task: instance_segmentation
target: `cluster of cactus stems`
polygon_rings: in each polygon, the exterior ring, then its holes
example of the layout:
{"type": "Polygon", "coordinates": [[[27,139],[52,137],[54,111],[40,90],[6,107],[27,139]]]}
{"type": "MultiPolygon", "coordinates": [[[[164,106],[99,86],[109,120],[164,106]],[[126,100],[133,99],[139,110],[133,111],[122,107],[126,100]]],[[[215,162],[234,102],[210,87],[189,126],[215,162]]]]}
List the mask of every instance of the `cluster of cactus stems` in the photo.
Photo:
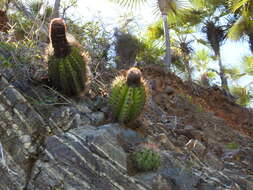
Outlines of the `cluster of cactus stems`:
{"type": "Polygon", "coordinates": [[[129,123],[133,121],[139,116],[143,109],[147,101],[148,97],[148,87],[146,82],[143,78],[140,70],[134,67],[128,70],[126,76],[123,75],[116,77],[112,84],[111,93],[109,101],[112,109],[113,114],[117,121],[124,123],[129,123]]]}
{"type": "Polygon", "coordinates": [[[78,95],[84,91],[86,83],[88,79],[88,73],[87,58],[82,50],[80,45],[76,42],[77,43],[70,43],[67,38],[66,31],[66,25],[63,19],[57,18],[52,20],[49,29],[51,53],[49,47],[48,54],[48,65],[49,79],[53,86],[63,93],[67,95],[78,95]]]}

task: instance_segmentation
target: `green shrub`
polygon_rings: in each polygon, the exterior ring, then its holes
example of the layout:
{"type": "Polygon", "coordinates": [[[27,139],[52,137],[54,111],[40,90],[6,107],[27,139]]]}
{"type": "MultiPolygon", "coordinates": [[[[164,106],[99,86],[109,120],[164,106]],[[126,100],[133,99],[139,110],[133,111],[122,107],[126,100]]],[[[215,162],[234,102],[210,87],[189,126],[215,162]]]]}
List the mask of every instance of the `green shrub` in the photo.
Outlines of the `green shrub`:
{"type": "Polygon", "coordinates": [[[109,101],[112,109],[113,114],[118,121],[121,122],[127,123],[132,121],[138,117],[142,111],[146,102],[147,102],[148,96],[148,87],[145,81],[142,77],[140,70],[134,67],[130,69],[129,69],[126,76],[118,76],[113,82],[109,101]]]}

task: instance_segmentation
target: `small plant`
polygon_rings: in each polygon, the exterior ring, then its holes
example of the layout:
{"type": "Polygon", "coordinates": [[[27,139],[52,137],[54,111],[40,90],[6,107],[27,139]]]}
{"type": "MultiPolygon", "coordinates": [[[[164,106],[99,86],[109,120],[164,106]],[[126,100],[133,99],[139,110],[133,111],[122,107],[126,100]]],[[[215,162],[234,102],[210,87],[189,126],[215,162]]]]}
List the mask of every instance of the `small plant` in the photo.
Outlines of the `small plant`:
{"type": "Polygon", "coordinates": [[[87,82],[88,78],[89,69],[87,65],[88,60],[86,56],[79,43],[74,39],[69,40],[69,39],[66,35],[66,25],[63,19],[57,18],[51,21],[50,28],[50,44],[48,48],[48,64],[49,78],[52,85],[62,92],[67,95],[78,95],[84,91],[86,82],[87,82]]]}
{"type": "Polygon", "coordinates": [[[231,142],[227,144],[226,147],[228,149],[232,149],[232,150],[240,148],[239,147],[239,145],[235,142],[231,142]]]}
{"type": "Polygon", "coordinates": [[[159,153],[157,149],[152,146],[144,145],[145,146],[141,146],[138,150],[133,153],[132,158],[132,159],[137,170],[142,171],[149,171],[157,169],[161,164],[161,158],[159,153]]]}
{"type": "Polygon", "coordinates": [[[113,115],[114,115],[116,119],[120,122],[128,123],[136,119],[140,114],[141,113],[148,98],[148,87],[145,80],[142,77],[141,71],[134,67],[127,71],[127,75],[125,76],[119,76],[113,81],[112,86],[111,92],[110,99],[109,101],[112,108],[113,115]]]}

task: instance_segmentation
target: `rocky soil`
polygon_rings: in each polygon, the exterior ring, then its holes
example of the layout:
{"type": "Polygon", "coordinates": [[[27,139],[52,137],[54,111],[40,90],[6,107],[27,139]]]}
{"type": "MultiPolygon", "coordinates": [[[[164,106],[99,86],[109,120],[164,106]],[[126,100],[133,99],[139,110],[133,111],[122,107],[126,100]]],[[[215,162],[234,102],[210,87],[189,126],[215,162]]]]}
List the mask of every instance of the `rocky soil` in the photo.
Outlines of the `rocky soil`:
{"type": "Polygon", "coordinates": [[[195,85],[190,87],[174,75],[164,75],[158,70],[147,68],[143,69],[144,76],[148,79],[152,89],[150,100],[143,113],[136,123],[126,127],[112,121],[108,107],[106,89],[94,90],[95,82],[92,86],[92,93],[81,98],[68,98],[63,96],[50,87],[39,83],[35,83],[28,79],[15,77],[15,69],[4,69],[0,67],[0,168],[0,190],[119,190],[253,190],[253,132],[251,111],[234,104],[219,90],[212,87],[206,88],[195,85]],[[137,146],[144,143],[151,143],[157,146],[162,157],[162,165],[158,170],[147,172],[139,172],[132,166],[129,156],[137,146]]]}

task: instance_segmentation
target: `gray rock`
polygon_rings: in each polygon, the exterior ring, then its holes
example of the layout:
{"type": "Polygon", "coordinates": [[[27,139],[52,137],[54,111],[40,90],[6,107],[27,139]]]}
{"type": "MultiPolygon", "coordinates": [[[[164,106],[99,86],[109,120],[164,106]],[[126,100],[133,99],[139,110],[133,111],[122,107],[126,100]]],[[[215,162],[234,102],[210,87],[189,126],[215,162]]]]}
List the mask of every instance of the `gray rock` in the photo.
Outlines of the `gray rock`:
{"type": "Polygon", "coordinates": [[[2,156],[0,164],[1,169],[0,180],[0,189],[9,190],[7,189],[16,190],[23,189],[26,185],[29,180],[29,176],[39,153],[41,151],[45,136],[47,135],[47,128],[41,116],[37,113],[20,93],[2,77],[0,77],[0,122],[1,120],[0,129],[0,140],[2,147],[2,156]]]}
{"type": "Polygon", "coordinates": [[[186,148],[189,150],[193,151],[200,157],[204,155],[206,148],[201,142],[197,140],[192,139],[186,144],[186,148]]]}
{"type": "Polygon", "coordinates": [[[74,107],[67,106],[61,108],[52,114],[50,118],[49,119],[51,126],[51,130],[52,130],[54,134],[68,131],[68,130],[76,128],[82,125],[88,125],[92,122],[91,121],[86,115],[82,114],[74,107]]]}
{"type": "Polygon", "coordinates": [[[92,124],[97,126],[102,124],[104,122],[105,118],[105,114],[102,112],[95,112],[91,114],[91,118],[92,124]]]}
{"type": "Polygon", "coordinates": [[[127,155],[117,142],[117,137],[123,130],[117,125],[110,124],[99,128],[87,129],[84,127],[80,127],[69,131],[69,132],[59,135],[52,136],[47,138],[44,154],[36,164],[31,180],[28,187],[28,190],[38,190],[61,189],[65,190],[69,189],[82,190],[86,189],[99,190],[106,189],[111,190],[126,189],[137,190],[152,189],[136,179],[127,175],[127,155]]]}
{"type": "Polygon", "coordinates": [[[88,114],[92,113],[92,112],[86,104],[82,103],[78,103],[76,106],[77,109],[82,113],[87,113],[85,114],[89,113],[88,114]]]}

